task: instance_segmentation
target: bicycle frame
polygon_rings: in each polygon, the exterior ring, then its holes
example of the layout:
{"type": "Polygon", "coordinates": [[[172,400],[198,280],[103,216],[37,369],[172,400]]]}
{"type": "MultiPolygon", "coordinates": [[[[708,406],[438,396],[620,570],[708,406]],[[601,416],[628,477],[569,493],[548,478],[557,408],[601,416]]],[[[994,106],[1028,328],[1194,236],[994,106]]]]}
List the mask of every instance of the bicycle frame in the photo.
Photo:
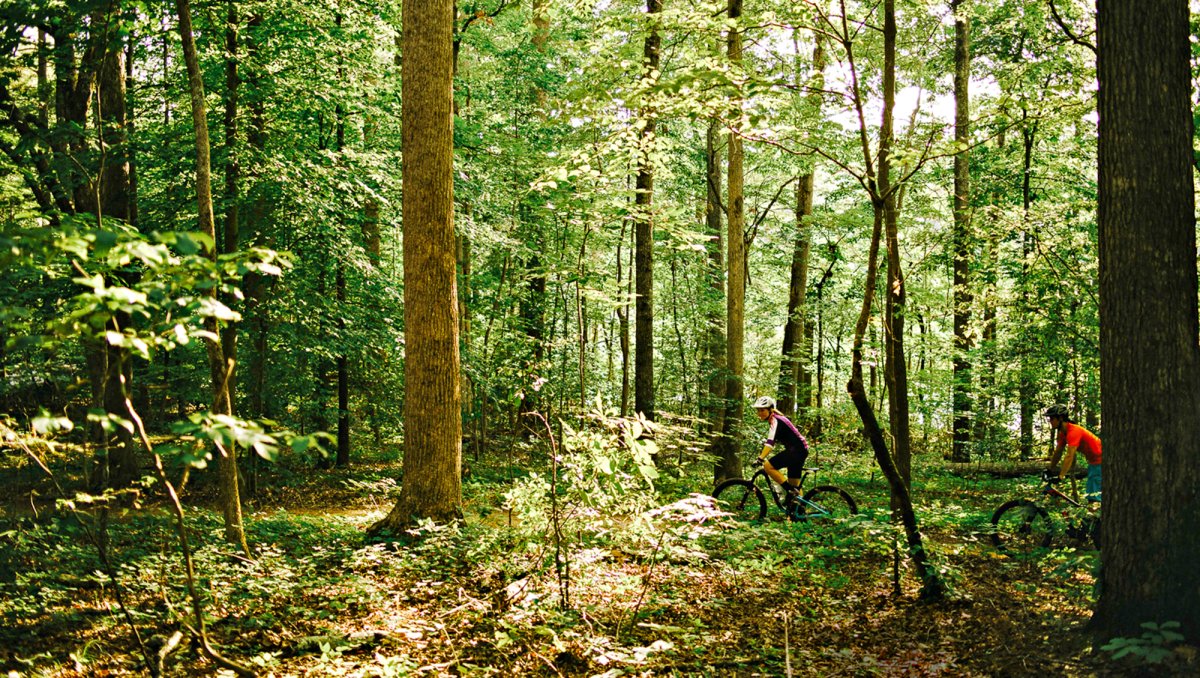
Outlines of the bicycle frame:
{"type": "MultiPolygon", "coordinates": [[[[750,479],[750,482],[757,485],[760,478],[764,481],[774,502],[778,508],[783,509],[784,507],[783,498],[780,497],[776,485],[763,469],[759,468],[750,479]]],[[[797,490],[800,491],[800,495],[795,499],[807,505],[815,507],[815,505],[804,500],[802,489],[809,474],[809,468],[803,470],[797,490]]]]}
{"type": "MultiPolygon", "coordinates": [[[[833,515],[827,508],[805,498],[802,489],[809,475],[817,470],[816,468],[804,468],[800,478],[800,482],[797,486],[798,494],[793,499],[792,510],[800,509],[800,512],[806,514],[810,517],[829,517],[833,515]]],[[[773,501],[778,508],[786,512],[788,508],[784,503],[784,498],[780,496],[776,483],[772,481],[763,469],[759,469],[751,478],[751,483],[758,484],[760,477],[766,484],[773,501]]]]}
{"type": "Polygon", "coordinates": [[[1073,506],[1079,508],[1083,508],[1083,504],[1075,500],[1060,490],[1052,483],[1046,483],[1042,490],[1042,494],[1048,496],[1064,500],[1073,506]]]}
{"type": "MultiPolygon", "coordinates": [[[[760,467],[746,479],[736,478],[726,479],[714,489],[713,496],[720,501],[727,502],[726,506],[732,513],[744,519],[764,519],[769,505],[766,496],[769,492],[772,502],[793,520],[802,520],[815,517],[837,519],[857,513],[857,503],[845,490],[833,485],[816,485],[792,498],[781,488],[777,487],[765,470],[760,467]],[[763,492],[760,477],[766,483],[768,490],[763,492]]],[[[819,467],[806,467],[801,469],[797,490],[801,489],[809,475],[819,471],[819,467]]]]}

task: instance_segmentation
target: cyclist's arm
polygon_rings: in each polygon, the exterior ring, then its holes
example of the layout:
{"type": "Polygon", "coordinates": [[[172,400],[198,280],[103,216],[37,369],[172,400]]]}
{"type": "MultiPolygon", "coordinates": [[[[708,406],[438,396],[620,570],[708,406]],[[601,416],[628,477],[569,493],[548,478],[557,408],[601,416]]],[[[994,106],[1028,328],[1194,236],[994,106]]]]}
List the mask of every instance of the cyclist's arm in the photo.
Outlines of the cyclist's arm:
{"type": "Polygon", "coordinates": [[[1077,446],[1066,446],[1066,450],[1061,467],[1059,471],[1059,477],[1060,479],[1064,478],[1073,466],[1075,459],[1077,450],[1077,446]]]}
{"type": "Polygon", "coordinates": [[[769,443],[765,443],[763,448],[759,454],[757,461],[761,463],[767,459],[771,454],[773,450],[773,445],[769,443]]]}
{"type": "Polygon", "coordinates": [[[1060,435],[1057,443],[1049,458],[1049,471],[1054,472],[1060,469],[1060,460],[1065,447],[1065,438],[1060,435]]]}
{"type": "Polygon", "coordinates": [[[775,438],[778,424],[778,420],[772,416],[770,420],[770,425],[764,445],[758,457],[758,462],[764,462],[770,455],[776,442],[775,438]]]}

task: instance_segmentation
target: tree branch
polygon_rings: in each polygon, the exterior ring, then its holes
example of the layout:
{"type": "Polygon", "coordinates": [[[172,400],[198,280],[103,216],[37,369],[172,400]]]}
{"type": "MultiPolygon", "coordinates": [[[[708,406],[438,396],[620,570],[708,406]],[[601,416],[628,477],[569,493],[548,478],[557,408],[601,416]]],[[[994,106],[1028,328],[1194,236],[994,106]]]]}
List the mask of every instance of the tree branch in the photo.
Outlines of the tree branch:
{"type": "Polygon", "coordinates": [[[1055,22],[1067,37],[1074,43],[1090,50],[1094,55],[1098,51],[1093,44],[1077,36],[1065,22],[1059,14],[1054,0],[1049,0],[1049,6],[1053,18],[1055,22]]]}

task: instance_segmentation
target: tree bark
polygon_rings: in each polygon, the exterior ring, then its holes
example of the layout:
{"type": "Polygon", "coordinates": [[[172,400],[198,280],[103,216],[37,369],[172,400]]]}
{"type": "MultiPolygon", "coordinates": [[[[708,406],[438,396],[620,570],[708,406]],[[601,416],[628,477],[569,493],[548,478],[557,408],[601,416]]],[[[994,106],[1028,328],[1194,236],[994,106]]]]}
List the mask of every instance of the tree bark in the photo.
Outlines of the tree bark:
{"type": "MultiPolygon", "coordinates": [[[[1032,312],[1030,300],[1030,263],[1034,247],[1031,220],[1031,211],[1033,199],[1032,184],[1032,157],[1037,128],[1036,122],[1030,122],[1026,113],[1025,118],[1026,125],[1022,130],[1024,154],[1022,176],[1022,210],[1023,222],[1022,245],[1023,250],[1021,279],[1019,283],[1020,291],[1020,321],[1028,321],[1032,312]]],[[[1033,454],[1033,420],[1035,416],[1035,405],[1033,401],[1037,389],[1033,382],[1031,365],[1033,348],[1023,339],[1018,348],[1020,360],[1018,393],[1021,423],[1019,440],[1021,459],[1029,459],[1033,454]]]]}
{"type": "MultiPolygon", "coordinates": [[[[227,12],[225,28],[225,81],[224,140],[226,153],[225,176],[225,197],[226,207],[221,251],[225,254],[231,254],[239,250],[240,204],[240,165],[238,143],[238,131],[240,80],[238,54],[239,18],[235,0],[227,0],[227,12]]],[[[226,386],[231,414],[236,413],[236,367],[238,328],[234,323],[227,323],[221,333],[221,346],[228,375],[226,386]]],[[[231,306],[235,301],[231,295],[222,295],[222,302],[231,306]]]]}
{"type": "MultiPolygon", "coordinates": [[[[95,100],[97,104],[96,123],[101,139],[99,181],[93,188],[97,199],[86,201],[94,210],[100,228],[107,217],[129,222],[131,214],[130,175],[126,80],[124,50],[118,46],[109,46],[102,61],[95,100]]],[[[103,348],[106,371],[103,389],[104,408],[109,414],[126,417],[125,399],[132,390],[132,362],[127,349],[106,343],[103,348]]],[[[125,487],[139,476],[139,468],[132,434],[118,426],[108,446],[108,480],[111,487],[125,487]]],[[[109,324],[109,329],[122,333],[132,321],[127,313],[116,313],[109,324]]],[[[119,277],[128,285],[132,274],[119,277]]],[[[109,20],[116,20],[116,12],[109,20]]]]}
{"type": "MultiPolygon", "coordinates": [[[[338,405],[336,466],[346,468],[350,462],[350,429],[351,425],[349,407],[349,361],[346,354],[345,335],[345,318],[347,311],[347,298],[346,265],[342,257],[338,257],[335,274],[335,297],[339,311],[337,320],[339,341],[339,349],[336,359],[337,399],[338,405]]],[[[335,105],[336,148],[340,163],[345,151],[345,104],[340,100],[335,105]]],[[[345,82],[345,72],[342,53],[338,50],[337,76],[339,82],[345,82]]],[[[336,25],[340,32],[344,18],[340,11],[336,14],[336,25]]]]}
{"type": "Polygon", "coordinates": [[[973,299],[970,287],[970,269],[972,246],[970,201],[970,174],[969,161],[970,127],[969,82],[971,65],[969,23],[969,16],[964,7],[968,0],[952,0],[955,17],[955,131],[956,153],[954,159],[954,175],[953,288],[952,405],[953,409],[952,450],[951,457],[953,461],[962,463],[970,460],[972,408],[972,376],[969,352],[972,344],[969,332],[973,299]]]}
{"type": "Polygon", "coordinates": [[[851,377],[847,385],[847,391],[862,421],[876,461],[889,485],[896,516],[904,528],[909,551],[922,582],[921,598],[938,599],[945,595],[945,586],[928,556],[912,504],[908,484],[893,461],[864,385],[862,364],[864,339],[870,316],[877,276],[877,259],[884,219],[882,212],[876,211],[873,233],[870,247],[863,302],[856,326],[851,352],[851,377]]]}
{"type": "MultiPolygon", "coordinates": [[[[622,359],[621,374],[621,387],[619,413],[623,418],[629,415],[630,379],[630,355],[631,351],[629,315],[627,304],[622,303],[617,306],[615,311],[618,320],[619,342],[622,359]]],[[[617,289],[622,292],[628,293],[628,281],[623,280],[623,247],[625,243],[627,220],[622,220],[622,228],[616,250],[616,261],[617,265],[616,278],[617,289]]]]}
{"type": "MultiPolygon", "coordinates": [[[[744,404],[743,376],[744,368],[744,309],[746,278],[746,262],[743,185],[744,181],[744,160],[740,124],[741,107],[736,107],[728,138],[727,253],[728,272],[726,302],[726,356],[727,362],[725,400],[726,409],[718,450],[718,460],[715,475],[715,482],[741,475],[741,433],[744,404]]],[[[742,64],[742,41],[739,26],[742,13],[742,0],[730,0],[728,7],[729,19],[733,22],[728,35],[728,58],[736,67],[742,64]]]]}
{"type": "MultiPolygon", "coordinates": [[[[893,440],[893,460],[905,484],[911,487],[911,448],[909,395],[907,385],[907,365],[904,340],[906,316],[906,289],[899,250],[898,229],[899,208],[897,195],[900,187],[892,185],[890,174],[894,141],[894,129],[896,50],[896,32],[894,0],[884,0],[884,34],[883,103],[877,182],[878,196],[874,202],[876,211],[882,209],[887,247],[887,267],[884,324],[885,379],[887,384],[890,432],[893,440]]],[[[893,506],[896,507],[897,497],[893,494],[893,506]]]]}
{"type": "Polygon", "coordinates": [[[461,517],[461,426],[458,325],[455,271],[453,180],[452,46],[454,13],[452,0],[403,0],[402,149],[405,158],[420,160],[404,163],[402,177],[404,220],[404,288],[406,349],[404,418],[405,428],[404,480],[398,502],[388,516],[370,528],[370,533],[396,532],[421,517],[443,522],[461,517]]]}
{"type": "Polygon", "coordinates": [[[701,408],[701,416],[707,423],[706,431],[712,434],[718,434],[723,430],[726,358],[723,305],[725,287],[722,225],[721,180],[721,154],[718,145],[719,130],[717,121],[713,119],[709,123],[706,134],[706,234],[709,238],[706,247],[708,255],[707,269],[709,285],[714,299],[706,308],[705,357],[704,372],[707,383],[707,395],[701,408]]]}
{"type": "MultiPolygon", "coordinates": [[[[865,337],[871,322],[871,310],[878,280],[879,247],[886,234],[888,242],[889,280],[885,313],[885,351],[888,355],[889,406],[895,418],[898,408],[905,419],[901,428],[893,421],[893,436],[898,431],[907,437],[907,394],[905,372],[892,370],[894,365],[903,368],[902,324],[896,323],[904,304],[903,281],[900,275],[896,223],[895,189],[890,180],[895,94],[896,34],[894,0],[883,0],[884,65],[883,70],[883,105],[876,165],[873,172],[872,156],[850,32],[844,18],[839,39],[846,52],[852,80],[852,96],[859,119],[859,134],[866,171],[866,184],[872,203],[874,215],[862,306],[855,327],[851,353],[851,376],[847,384],[847,390],[862,422],[877,464],[889,484],[894,517],[904,528],[909,552],[922,583],[921,598],[938,599],[945,595],[945,585],[926,551],[912,504],[908,478],[889,450],[863,380],[863,357],[865,337]],[[897,401],[893,393],[903,390],[904,400],[897,401]]],[[[897,447],[908,442],[896,439],[897,447]]]]}
{"type": "MultiPolygon", "coordinates": [[[[797,421],[811,403],[811,394],[802,386],[801,377],[806,356],[806,301],[811,240],[811,216],[813,208],[814,173],[810,171],[800,177],[797,183],[795,211],[797,232],[790,273],[788,311],[782,344],[778,402],[780,410],[797,421]]],[[[809,101],[819,113],[824,82],[825,55],[823,38],[817,32],[812,59],[813,79],[809,101]]]]}
{"type": "MultiPolygon", "coordinates": [[[[200,231],[216,242],[211,180],[210,143],[207,124],[202,75],[200,71],[190,14],[189,0],[175,0],[189,85],[196,154],[196,191],[200,231]]],[[[224,519],[226,540],[238,546],[249,556],[249,550],[244,533],[238,483],[238,471],[233,451],[218,446],[219,497],[224,519]]],[[[212,410],[214,414],[232,414],[228,381],[232,371],[232,365],[226,365],[217,320],[211,319],[206,322],[207,329],[216,339],[205,339],[212,386],[212,410]]],[[[209,255],[216,260],[216,247],[209,250],[209,255]]]]}
{"type": "Polygon", "coordinates": [[[1101,377],[1104,421],[1104,504],[1101,593],[1093,622],[1098,639],[1141,636],[1143,622],[1179,622],[1178,632],[1191,642],[1200,635],[1200,533],[1195,529],[1200,519],[1200,453],[1200,360],[1192,154],[1193,122],[1190,101],[1189,4],[1184,0],[1144,3],[1127,0],[1105,0],[1098,10],[1099,142],[1099,258],[1101,377]]]}
{"type": "MultiPolygon", "coordinates": [[[[654,375],[653,251],[654,245],[652,207],[654,173],[655,111],[650,107],[641,112],[644,123],[639,136],[639,169],[636,181],[634,218],[635,222],[635,394],[635,411],[653,421],[655,408],[654,375]]],[[[642,79],[656,79],[659,66],[661,38],[656,24],[658,15],[661,11],[661,0],[647,0],[647,13],[650,27],[644,43],[642,79]]]]}

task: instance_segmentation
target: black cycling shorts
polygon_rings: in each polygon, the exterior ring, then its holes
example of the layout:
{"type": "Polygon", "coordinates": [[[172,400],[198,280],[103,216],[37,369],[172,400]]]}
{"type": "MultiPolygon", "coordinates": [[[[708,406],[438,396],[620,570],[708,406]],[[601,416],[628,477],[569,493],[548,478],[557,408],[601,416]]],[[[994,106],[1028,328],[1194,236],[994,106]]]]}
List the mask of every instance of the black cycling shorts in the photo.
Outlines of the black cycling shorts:
{"type": "Polygon", "coordinates": [[[772,467],[776,469],[787,468],[787,477],[790,479],[799,479],[803,474],[803,470],[807,455],[807,451],[801,450],[786,449],[770,457],[769,461],[772,467]]]}

